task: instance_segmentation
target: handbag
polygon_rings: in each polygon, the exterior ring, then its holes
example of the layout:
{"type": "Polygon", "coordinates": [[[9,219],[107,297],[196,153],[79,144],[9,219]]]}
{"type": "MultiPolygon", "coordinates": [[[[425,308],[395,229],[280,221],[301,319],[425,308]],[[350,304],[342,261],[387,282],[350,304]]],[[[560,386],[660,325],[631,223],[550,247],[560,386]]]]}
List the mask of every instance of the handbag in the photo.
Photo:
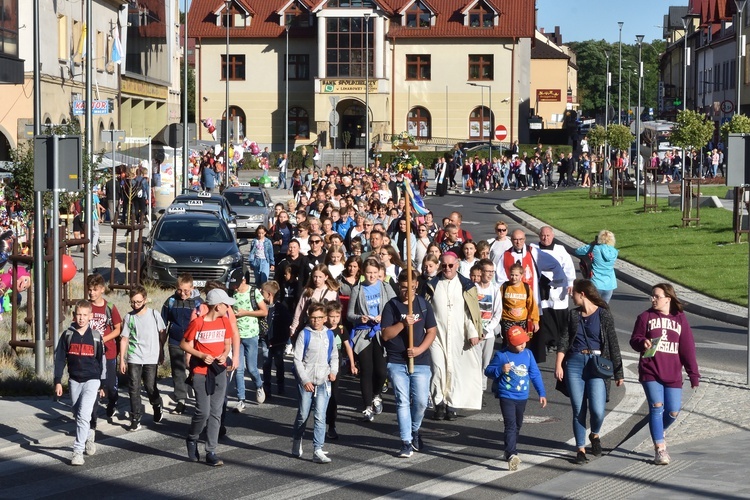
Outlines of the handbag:
{"type": "MultiPolygon", "coordinates": [[[[592,353],[591,357],[587,363],[586,368],[590,376],[597,378],[608,379],[613,377],[614,371],[613,362],[601,355],[597,355],[592,353]]],[[[593,352],[590,346],[588,338],[588,329],[584,324],[584,337],[587,346],[590,352],[593,352]]]]}

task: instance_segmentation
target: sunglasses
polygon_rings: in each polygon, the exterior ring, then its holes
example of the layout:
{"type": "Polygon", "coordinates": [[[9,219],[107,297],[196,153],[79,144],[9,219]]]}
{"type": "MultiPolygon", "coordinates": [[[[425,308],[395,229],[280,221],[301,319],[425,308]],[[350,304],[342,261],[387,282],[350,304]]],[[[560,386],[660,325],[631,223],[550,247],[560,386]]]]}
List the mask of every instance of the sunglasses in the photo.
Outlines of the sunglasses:
{"type": "Polygon", "coordinates": [[[445,263],[441,264],[442,269],[443,268],[447,268],[451,269],[457,266],[455,265],[457,264],[450,264],[445,263]]]}
{"type": "Polygon", "coordinates": [[[497,227],[496,232],[507,232],[507,228],[498,228],[497,227]]]}
{"type": "Polygon", "coordinates": [[[322,243],[322,240],[309,240],[310,244],[315,244],[322,243]]]}

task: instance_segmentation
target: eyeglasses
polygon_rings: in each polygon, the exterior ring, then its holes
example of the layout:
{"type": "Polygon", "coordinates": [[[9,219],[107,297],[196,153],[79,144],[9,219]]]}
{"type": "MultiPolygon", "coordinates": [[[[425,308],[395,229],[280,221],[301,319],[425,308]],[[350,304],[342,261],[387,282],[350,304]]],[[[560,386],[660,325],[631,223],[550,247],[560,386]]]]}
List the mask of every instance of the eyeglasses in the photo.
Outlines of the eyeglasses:
{"type": "Polygon", "coordinates": [[[496,232],[507,232],[507,228],[496,228],[496,232]]]}
{"type": "Polygon", "coordinates": [[[525,237],[521,238],[511,238],[511,241],[525,241],[525,237]]]}
{"type": "Polygon", "coordinates": [[[660,296],[652,295],[650,298],[653,300],[657,300],[666,298],[666,296],[660,296]]]}
{"type": "Polygon", "coordinates": [[[427,232],[427,229],[425,228],[421,228],[420,227],[419,232],[427,232]]]}
{"type": "Polygon", "coordinates": [[[309,319],[314,320],[322,320],[326,319],[326,316],[310,316],[309,319]]]}
{"type": "Polygon", "coordinates": [[[144,304],[145,302],[145,300],[137,301],[130,300],[130,305],[138,306],[144,304]]]}

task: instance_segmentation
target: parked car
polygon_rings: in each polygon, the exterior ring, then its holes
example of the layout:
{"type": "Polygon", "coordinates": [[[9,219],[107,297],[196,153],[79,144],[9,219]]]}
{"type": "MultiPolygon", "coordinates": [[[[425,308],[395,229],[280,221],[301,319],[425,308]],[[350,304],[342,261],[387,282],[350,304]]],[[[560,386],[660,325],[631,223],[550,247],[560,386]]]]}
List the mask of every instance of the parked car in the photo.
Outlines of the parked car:
{"type": "Polygon", "coordinates": [[[186,211],[184,207],[172,207],[158,220],[144,245],[143,277],[166,287],[176,286],[177,277],[186,271],[192,274],[195,286],[202,287],[210,280],[226,283],[232,271],[239,268],[246,272],[246,267],[239,247],[248,243],[244,239],[237,241],[226,223],[216,212],[186,211]]]}
{"type": "Polygon", "coordinates": [[[235,213],[232,206],[225,197],[220,194],[204,192],[186,191],[173,199],[171,206],[184,206],[187,211],[213,211],[219,214],[222,219],[229,225],[230,229],[234,230],[235,218],[235,213]]]}
{"type": "Polygon", "coordinates": [[[238,186],[233,186],[224,190],[223,195],[229,203],[236,214],[235,218],[237,227],[236,230],[238,234],[250,234],[254,236],[257,229],[261,224],[268,228],[270,219],[273,213],[273,203],[270,196],[265,188],[249,185],[251,184],[243,183],[238,186]]]}

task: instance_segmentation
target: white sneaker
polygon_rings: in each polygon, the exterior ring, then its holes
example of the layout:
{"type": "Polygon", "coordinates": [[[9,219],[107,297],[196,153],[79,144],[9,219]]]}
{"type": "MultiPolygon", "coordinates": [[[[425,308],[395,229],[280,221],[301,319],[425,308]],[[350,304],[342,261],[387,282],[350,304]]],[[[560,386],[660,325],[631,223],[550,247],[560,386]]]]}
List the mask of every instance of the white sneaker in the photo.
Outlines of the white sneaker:
{"type": "Polygon", "coordinates": [[[97,447],[95,441],[95,432],[91,431],[88,438],[85,443],[85,454],[91,456],[95,454],[97,450],[97,447]]]}
{"type": "Polygon", "coordinates": [[[256,401],[258,404],[262,404],[266,401],[266,396],[263,388],[262,387],[257,389],[256,394],[256,401]]]}
{"type": "Polygon", "coordinates": [[[242,413],[246,408],[246,406],[245,401],[241,400],[235,405],[233,412],[238,413],[242,413]]]}
{"type": "Polygon", "coordinates": [[[312,462],[317,463],[325,464],[331,462],[331,460],[327,455],[322,449],[315,450],[312,462]]]}
{"type": "Polygon", "coordinates": [[[291,344],[288,344],[285,346],[284,355],[285,356],[289,357],[293,355],[293,348],[291,344]]]}
{"type": "Polygon", "coordinates": [[[671,459],[667,452],[666,448],[663,448],[655,450],[655,454],[654,465],[667,465],[670,463],[671,459]]]}
{"type": "Polygon", "coordinates": [[[517,454],[513,454],[508,460],[508,464],[510,472],[511,471],[516,471],[521,461],[517,454]]]}
{"type": "Polygon", "coordinates": [[[84,465],[84,458],[82,453],[80,452],[74,452],[70,463],[74,466],[80,466],[84,465]]]}
{"type": "Polygon", "coordinates": [[[363,412],[363,420],[371,422],[374,421],[374,414],[373,409],[370,405],[363,412]]]}
{"type": "Polygon", "coordinates": [[[378,415],[382,413],[383,409],[382,399],[380,395],[376,395],[373,400],[372,404],[373,414],[378,415]]]}
{"type": "Polygon", "coordinates": [[[302,448],[302,443],[301,439],[297,440],[293,440],[292,453],[293,456],[297,458],[301,458],[303,453],[302,448]]]}

